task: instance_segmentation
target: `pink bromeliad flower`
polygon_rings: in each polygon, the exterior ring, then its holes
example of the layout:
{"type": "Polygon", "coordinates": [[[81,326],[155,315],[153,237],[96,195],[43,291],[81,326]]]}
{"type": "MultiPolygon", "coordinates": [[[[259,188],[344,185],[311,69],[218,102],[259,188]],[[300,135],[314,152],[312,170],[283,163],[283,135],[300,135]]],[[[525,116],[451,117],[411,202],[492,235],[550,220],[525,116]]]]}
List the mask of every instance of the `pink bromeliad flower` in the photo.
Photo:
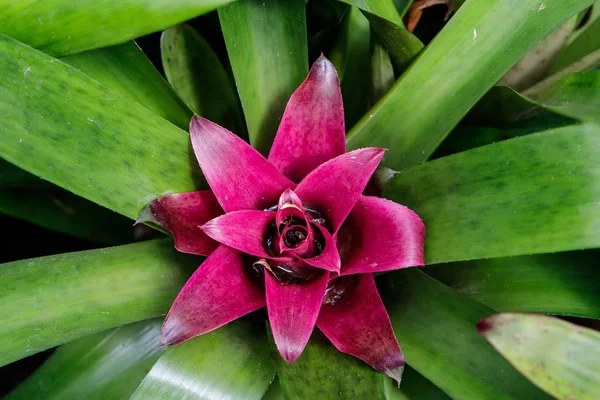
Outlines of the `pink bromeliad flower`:
{"type": "Polygon", "coordinates": [[[367,148],[345,153],[345,137],[343,107],[339,83],[334,66],[323,55],[313,66],[308,77],[293,95],[288,103],[271,150],[267,159],[238,137],[220,126],[200,117],[193,117],[190,128],[193,149],[211,190],[163,196],[151,202],[142,220],[156,223],[173,233],[178,251],[208,256],[179,293],[162,327],[161,342],[170,346],[210,331],[266,305],[275,342],[282,357],[291,364],[299,357],[316,325],[340,351],[360,358],[376,369],[400,381],[404,359],[373,278],[373,273],[423,265],[424,226],[420,218],[408,208],[385,199],[362,195],[366,186],[384,154],[384,149],[367,148]]]}

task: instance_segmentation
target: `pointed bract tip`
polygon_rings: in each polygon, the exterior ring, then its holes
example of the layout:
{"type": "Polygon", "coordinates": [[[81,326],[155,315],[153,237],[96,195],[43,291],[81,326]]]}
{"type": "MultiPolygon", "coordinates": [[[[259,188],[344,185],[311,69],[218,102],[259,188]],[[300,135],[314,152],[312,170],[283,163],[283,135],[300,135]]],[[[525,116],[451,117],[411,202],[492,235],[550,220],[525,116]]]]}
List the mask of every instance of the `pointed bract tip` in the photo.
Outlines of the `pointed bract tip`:
{"type": "Polygon", "coordinates": [[[476,324],[476,328],[479,333],[483,335],[484,335],[490,330],[494,327],[494,325],[493,316],[481,320],[476,324]]]}
{"type": "Polygon", "coordinates": [[[297,349],[292,349],[288,347],[288,348],[280,350],[280,354],[285,361],[290,364],[294,363],[300,356],[302,352],[302,350],[298,351],[297,349]]]}
{"type": "Polygon", "coordinates": [[[403,363],[402,365],[396,368],[383,371],[386,375],[395,380],[397,383],[398,388],[400,388],[400,386],[405,366],[403,363]]]}
{"type": "Polygon", "coordinates": [[[199,128],[201,128],[204,122],[204,118],[195,115],[191,118],[190,123],[190,129],[189,127],[190,134],[199,128]]]}
{"type": "Polygon", "coordinates": [[[333,79],[338,80],[338,76],[337,71],[334,65],[322,54],[312,65],[309,73],[309,77],[316,75],[317,78],[326,79],[330,78],[333,79]]]}

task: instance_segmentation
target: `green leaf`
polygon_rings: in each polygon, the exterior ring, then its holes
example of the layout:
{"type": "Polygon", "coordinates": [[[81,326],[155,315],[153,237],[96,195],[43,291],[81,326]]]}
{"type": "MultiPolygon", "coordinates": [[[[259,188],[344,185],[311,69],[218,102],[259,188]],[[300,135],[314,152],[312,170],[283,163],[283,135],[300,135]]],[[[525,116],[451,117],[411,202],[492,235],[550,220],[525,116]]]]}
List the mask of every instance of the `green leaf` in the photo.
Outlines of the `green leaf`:
{"type": "Polygon", "coordinates": [[[3,66],[3,72],[0,76],[0,113],[4,116],[1,128],[0,155],[13,164],[94,202],[131,218],[135,218],[144,204],[166,192],[183,192],[195,190],[203,179],[191,152],[188,134],[153,113],[144,107],[115,92],[66,64],[0,34],[0,62],[3,66]]]}
{"type": "Polygon", "coordinates": [[[394,327],[399,342],[408,364],[454,399],[533,399],[548,398],[545,394],[532,385],[495,352],[475,330],[475,324],[482,318],[492,314],[492,310],[463,295],[457,293],[415,268],[410,268],[383,275],[378,278],[378,285],[394,327]]]}
{"type": "Polygon", "coordinates": [[[549,109],[558,113],[589,122],[600,123],[600,71],[587,71],[574,73],[563,77],[551,86],[541,91],[535,95],[535,99],[549,109]]]}
{"type": "Polygon", "coordinates": [[[372,47],[371,62],[372,77],[371,84],[371,103],[374,104],[382,98],[392,87],[395,81],[394,73],[389,54],[378,42],[374,42],[372,47]]]}
{"type": "Polygon", "coordinates": [[[121,45],[113,46],[89,51],[62,58],[62,61],[80,70],[90,77],[146,107],[151,111],[187,131],[192,113],[180,100],[169,85],[155,68],[135,42],[131,41],[121,45]]]}
{"type": "Polygon", "coordinates": [[[523,94],[526,96],[534,97],[541,91],[552,85],[566,75],[581,71],[594,70],[600,68],[600,48],[567,67],[555,73],[527,90],[523,94]]]}
{"type": "Polygon", "coordinates": [[[592,0],[546,0],[541,8],[540,0],[486,0],[466,2],[387,95],[357,124],[349,134],[348,145],[350,149],[371,146],[390,148],[384,161],[385,165],[395,169],[400,169],[425,161],[449,132],[486,91],[518,60],[533,46],[567,19],[593,2],[592,0]]]}
{"type": "Polygon", "coordinates": [[[38,399],[42,400],[81,399],[126,399],[133,393],[148,371],[165,349],[159,347],[160,330],[163,319],[155,319],[118,327],[112,330],[91,335],[58,348],[42,366],[5,398],[7,400],[29,400],[38,399]]]}
{"type": "Polygon", "coordinates": [[[117,326],[162,315],[166,312],[189,274],[200,262],[198,257],[185,256],[175,251],[169,239],[122,246],[12,262],[0,266],[0,300],[3,305],[0,311],[0,366],[86,335],[117,326]]]}
{"type": "Polygon", "coordinates": [[[42,189],[15,188],[0,190],[0,212],[50,229],[93,241],[108,244],[120,244],[134,241],[134,228],[131,220],[66,191],[58,189],[42,189]]]}
{"type": "Polygon", "coordinates": [[[269,355],[267,338],[265,337],[263,325],[259,323],[261,330],[243,321],[237,321],[228,324],[214,331],[192,339],[178,345],[169,347],[154,366],[130,399],[225,399],[261,399],[267,390],[274,376],[274,371],[269,355]]]}
{"type": "Polygon", "coordinates": [[[393,1],[389,0],[340,0],[350,5],[358,8],[365,12],[387,20],[399,26],[404,26],[400,15],[393,1]]]}
{"type": "Polygon", "coordinates": [[[390,53],[390,57],[398,75],[404,71],[412,62],[424,47],[423,43],[405,28],[400,15],[392,0],[340,0],[362,10],[369,21],[373,29],[382,43],[390,53]]]}
{"type": "Polygon", "coordinates": [[[539,387],[558,399],[569,399],[592,400],[600,398],[600,387],[598,380],[600,369],[600,333],[559,319],[540,315],[532,315],[505,313],[495,315],[478,324],[478,329],[495,348],[516,368],[539,387]]]}
{"type": "Polygon", "coordinates": [[[430,266],[425,269],[427,273],[447,285],[498,311],[532,312],[600,319],[600,282],[597,278],[598,251],[586,251],[491,259],[430,266]]]}
{"type": "MultiPolygon", "coordinates": [[[[178,94],[189,106],[195,113],[228,128],[233,132],[243,137],[246,133],[241,110],[236,93],[228,75],[216,54],[207,42],[191,27],[187,25],[178,25],[164,31],[161,38],[161,51],[162,61],[167,78],[178,94]]],[[[189,125],[189,117],[186,123],[189,125]]]]}
{"type": "Polygon", "coordinates": [[[304,0],[240,0],[226,7],[219,9],[219,17],[244,114],[251,144],[265,155],[269,150],[288,99],[308,74],[308,57],[305,6],[304,0]]]}
{"type": "Polygon", "coordinates": [[[55,0],[42,3],[36,0],[9,0],[9,4],[4,6],[0,32],[55,56],[62,56],[96,48],[122,43],[140,36],[157,31],[211,11],[232,1],[230,0],[200,0],[196,1],[186,0],[108,0],[101,3],[93,0],[80,0],[75,3],[69,0],[55,0]]]}
{"type": "Polygon", "coordinates": [[[338,37],[330,54],[329,58],[336,67],[339,75],[344,106],[345,123],[346,127],[350,127],[359,120],[369,107],[369,84],[370,66],[369,62],[370,46],[370,31],[369,22],[357,8],[351,6],[341,27],[338,37]]]}
{"type": "Polygon", "coordinates": [[[545,75],[561,48],[575,28],[577,15],[563,24],[547,36],[533,48],[520,60],[500,79],[499,84],[508,86],[515,90],[520,91],[529,87],[536,83],[545,75]]]}
{"type": "Polygon", "coordinates": [[[321,332],[315,329],[308,343],[299,359],[292,364],[288,364],[279,354],[271,338],[271,350],[273,359],[276,363],[281,389],[285,399],[310,399],[314,398],[335,399],[385,399],[383,382],[385,377],[357,358],[341,353],[331,344],[321,332]]]}
{"type": "Polygon", "coordinates": [[[264,396],[263,395],[262,400],[284,400],[283,393],[282,393],[278,377],[276,375],[274,379],[264,396]]]}
{"type": "Polygon", "coordinates": [[[393,2],[401,17],[404,17],[405,15],[408,11],[413,2],[413,0],[393,0],[393,2]]]}
{"type": "MultiPolygon", "coordinates": [[[[516,92],[512,89],[505,86],[499,86],[491,89],[476,105],[462,121],[462,125],[492,127],[497,129],[517,131],[521,134],[535,132],[580,123],[577,120],[548,109],[541,104],[516,92]]],[[[447,139],[451,140],[452,133],[447,139]]]]}
{"type": "Polygon", "coordinates": [[[588,23],[580,29],[570,38],[568,43],[561,51],[555,61],[550,71],[552,73],[557,72],[596,50],[600,49],[600,3],[596,2],[592,8],[588,23]]]}
{"type": "Polygon", "coordinates": [[[600,246],[600,184],[600,167],[597,161],[600,148],[600,127],[595,125],[576,125],[519,137],[436,160],[398,173],[390,180],[385,189],[385,196],[414,210],[423,220],[427,229],[425,248],[426,263],[430,264],[444,262],[591,248],[600,246]]]}

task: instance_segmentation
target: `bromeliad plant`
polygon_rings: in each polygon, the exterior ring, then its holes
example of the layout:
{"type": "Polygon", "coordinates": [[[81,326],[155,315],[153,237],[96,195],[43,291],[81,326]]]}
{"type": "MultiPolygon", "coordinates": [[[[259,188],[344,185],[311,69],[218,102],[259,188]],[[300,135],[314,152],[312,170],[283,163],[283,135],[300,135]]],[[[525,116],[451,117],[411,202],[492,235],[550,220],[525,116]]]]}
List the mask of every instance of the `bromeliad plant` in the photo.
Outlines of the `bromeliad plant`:
{"type": "MultiPolygon", "coordinates": [[[[6,396],[10,399],[132,398],[137,399],[385,398],[480,399],[599,398],[600,340],[594,320],[600,318],[600,290],[596,264],[600,242],[600,145],[599,4],[591,0],[388,1],[281,0],[137,0],[92,2],[22,0],[0,5],[0,212],[88,241],[88,250],[0,264],[0,365],[4,365],[0,395],[17,384],[9,377],[24,370],[17,360],[57,347],[40,367],[6,396]],[[542,314],[588,318],[576,324],[542,314]]],[[[36,241],[27,238],[26,254],[35,254],[36,241]]],[[[2,254],[8,262],[11,246],[4,245],[2,254]]],[[[62,239],[64,246],[77,249],[71,239],[62,239]]]]}
{"type": "Polygon", "coordinates": [[[291,98],[284,112],[280,126],[267,159],[231,132],[201,117],[193,117],[190,128],[191,141],[200,166],[212,190],[170,195],[154,200],[138,221],[155,223],[172,232],[177,250],[208,257],[179,293],[163,325],[160,343],[173,345],[213,330],[231,321],[266,305],[275,342],[282,357],[291,364],[300,356],[316,324],[339,350],[356,356],[400,383],[404,361],[388,316],[376,288],[372,274],[406,267],[423,265],[423,244],[425,229],[419,217],[407,208],[385,199],[361,195],[383,156],[384,149],[367,148],[345,153],[345,136],[342,98],[335,67],[322,55],[314,64],[308,77],[291,98]]]}

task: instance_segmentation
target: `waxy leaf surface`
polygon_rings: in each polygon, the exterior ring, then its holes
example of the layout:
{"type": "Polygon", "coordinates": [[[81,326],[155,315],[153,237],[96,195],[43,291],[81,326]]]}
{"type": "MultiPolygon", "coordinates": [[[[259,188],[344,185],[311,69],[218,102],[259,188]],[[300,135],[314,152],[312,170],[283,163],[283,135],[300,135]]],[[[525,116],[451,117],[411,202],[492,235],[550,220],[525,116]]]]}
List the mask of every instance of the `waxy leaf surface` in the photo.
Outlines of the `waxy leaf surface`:
{"type": "Polygon", "coordinates": [[[557,399],[569,399],[594,400],[600,398],[600,387],[598,380],[600,369],[600,333],[594,330],[575,325],[557,318],[540,315],[504,313],[495,315],[481,321],[477,326],[479,331],[513,366],[534,383],[557,399]]]}
{"type": "MultiPolygon", "coordinates": [[[[246,133],[241,109],[235,88],[217,55],[208,43],[189,25],[178,25],[164,31],[160,40],[162,62],[167,78],[177,93],[195,113],[223,126],[240,136],[244,137],[246,133]]],[[[188,117],[184,130],[188,128],[189,122],[188,117]]]]}
{"type": "Polygon", "coordinates": [[[530,383],[495,352],[475,330],[475,325],[479,320],[492,314],[493,310],[447,287],[415,268],[408,268],[386,274],[378,278],[380,292],[391,318],[393,326],[408,364],[454,399],[460,400],[485,399],[545,399],[550,398],[530,383]]]}
{"type": "Polygon", "coordinates": [[[251,144],[263,154],[267,154],[276,132],[287,101],[292,93],[300,84],[308,73],[308,55],[305,17],[305,2],[301,0],[241,0],[219,9],[219,17],[244,114],[251,144]]]}
{"type": "Polygon", "coordinates": [[[7,400],[55,400],[84,398],[97,400],[127,398],[133,393],[148,371],[165,350],[158,347],[162,318],[138,322],[95,334],[86,337],[59,347],[42,366],[5,398],[7,400]]]}
{"type": "Polygon", "coordinates": [[[166,192],[184,192],[197,190],[197,182],[203,182],[199,169],[190,154],[189,135],[142,106],[101,84],[74,68],[5,36],[0,35],[0,61],[4,67],[0,78],[0,111],[4,121],[1,127],[0,156],[28,171],[98,204],[134,219],[144,204],[166,192]]]}
{"type": "Polygon", "coordinates": [[[175,125],[182,129],[187,130],[192,113],[178,97],[166,81],[135,42],[130,41],[123,44],[92,50],[61,58],[62,61],[80,70],[90,77],[100,82],[119,93],[144,106],[157,115],[168,120],[175,125]]]}
{"type": "Polygon", "coordinates": [[[62,56],[87,50],[121,43],[149,33],[157,31],[213,10],[233,0],[111,0],[99,2],[94,0],[79,0],[75,2],[68,0],[57,0],[42,2],[35,0],[9,0],[3,3],[0,27],[0,32],[56,56],[62,56]]]}
{"type": "Polygon", "coordinates": [[[44,257],[13,262],[0,265],[0,300],[3,306],[0,310],[0,366],[86,335],[117,326],[165,314],[189,274],[198,265],[198,257],[191,257],[175,252],[171,240],[159,240],[124,246],[44,257]]]}
{"type": "Polygon", "coordinates": [[[198,337],[176,346],[169,347],[150,371],[130,399],[135,400],[158,399],[162,400],[197,399],[209,400],[226,399],[261,399],[267,390],[275,372],[269,356],[268,343],[263,326],[255,327],[244,321],[235,321],[209,334],[198,337]]]}
{"type": "Polygon", "coordinates": [[[461,293],[465,294],[498,311],[515,312],[532,312],[600,319],[600,282],[596,277],[598,270],[596,263],[599,255],[597,249],[583,252],[572,252],[480,260],[434,265],[424,269],[427,273],[461,293]]]}
{"type": "Polygon", "coordinates": [[[407,206],[421,217],[427,229],[425,248],[425,264],[475,259],[582,249],[600,247],[600,167],[598,163],[598,154],[600,150],[600,128],[596,125],[575,125],[508,140],[439,159],[398,173],[388,183],[384,193],[385,197],[407,206]]]}
{"type": "Polygon", "coordinates": [[[532,47],[555,28],[594,1],[590,0],[547,0],[543,4],[538,0],[489,0],[466,2],[388,94],[368,112],[349,134],[348,145],[351,149],[370,146],[390,148],[384,160],[385,165],[394,169],[401,169],[425,161],[449,132],[485,92],[518,60],[532,47]]]}

